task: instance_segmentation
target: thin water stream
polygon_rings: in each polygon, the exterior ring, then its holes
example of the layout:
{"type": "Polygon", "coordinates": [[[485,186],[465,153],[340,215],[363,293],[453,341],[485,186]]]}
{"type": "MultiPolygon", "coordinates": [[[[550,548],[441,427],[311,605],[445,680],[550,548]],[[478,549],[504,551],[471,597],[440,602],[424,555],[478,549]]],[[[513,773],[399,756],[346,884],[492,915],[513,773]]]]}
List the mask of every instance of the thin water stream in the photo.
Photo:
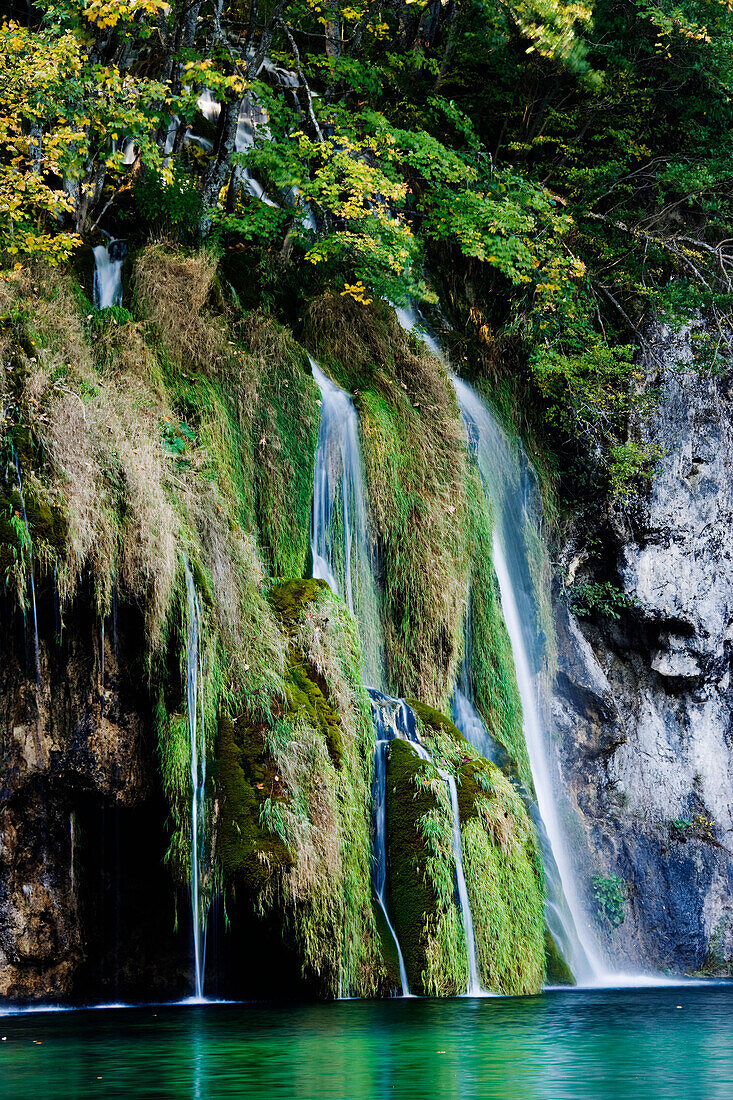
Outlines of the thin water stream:
{"type": "Polygon", "coordinates": [[[196,1000],[203,1000],[206,942],[206,917],[208,906],[202,884],[206,837],[205,814],[206,760],[204,696],[204,667],[201,640],[201,608],[189,562],[184,560],[188,607],[188,628],[186,674],[187,714],[190,741],[192,794],[191,799],[191,896],[196,1000]]]}

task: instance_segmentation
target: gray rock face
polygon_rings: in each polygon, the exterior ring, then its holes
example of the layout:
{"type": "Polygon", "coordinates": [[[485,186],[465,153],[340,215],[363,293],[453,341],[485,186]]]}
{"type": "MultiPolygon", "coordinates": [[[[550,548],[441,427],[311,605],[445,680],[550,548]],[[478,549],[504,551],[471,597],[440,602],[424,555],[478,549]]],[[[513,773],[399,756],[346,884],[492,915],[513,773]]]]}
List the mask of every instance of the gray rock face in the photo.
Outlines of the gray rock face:
{"type": "Polygon", "coordinates": [[[615,526],[616,544],[612,550],[619,587],[637,603],[617,623],[599,619],[579,622],[558,606],[560,653],[553,705],[554,724],[564,775],[591,855],[579,871],[588,886],[591,874],[620,877],[626,883],[625,921],[615,930],[604,920],[598,926],[611,961],[626,969],[643,967],[678,972],[730,970],[733,953],[733,703],[730,675],[733,628],[733,400],[729,394],[730,377],[713,377],[692,368],[692,331],[677,333],[659,327],[644,363],[650,384],[659,387],[660,401],[642,430],[644,439],[661,449],[660,468],[648,492],[615,526]]]}

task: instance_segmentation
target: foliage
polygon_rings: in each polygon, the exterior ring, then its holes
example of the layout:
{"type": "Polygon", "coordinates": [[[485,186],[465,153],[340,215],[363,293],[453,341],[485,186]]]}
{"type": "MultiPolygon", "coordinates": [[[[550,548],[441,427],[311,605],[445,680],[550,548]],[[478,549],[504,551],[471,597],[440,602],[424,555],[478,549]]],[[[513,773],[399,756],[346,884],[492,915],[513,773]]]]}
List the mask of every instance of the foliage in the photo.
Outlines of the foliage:
{"type": "Polygon", "coordinates": [[[91,227],[114,218],[134,235],[144,228],[186,240],[212,232],[222,245],[245,253],[261,277],[261,298],[274,271],[284,306],[297,311],[323,289],[359,304],[420,297],[434,304],[441,288],[459,329],[469,334],[475,369],[483,371],[482,347],[533,396],[532,417],[557,451],[568,497],[594,502],[606,493],[627,495],[639,476],[651,476],[657,456],[628,437],[629,420],[645,407],[636,359],[645,342],[643,319],[651,310],[680,319],[700,313],[715,333],[698,354],[714,363],[729,346],[725,319],[733,290],[730,242],[731,16],[725,4],[597,0],[591,5],[555,0],[517,0],[412,8],[333,5],[326,12],[293,0],[265,7],[202,3],[194,20],[187,5],[149,0],[45,0],[40,21],[28,29],[6,21],[0,33],[7,64],[0,92],[0,187],[6,263],[37,253],[61,261],[91,227]],[[207,118],[202,113],[201,89],[208,89],[207,118]]]}
{"type": "Polygon", "coordinates": [[[567,591],[568,605],[572,613],[581,617],[588,616],[594,612],[618,622],[624,612],[635,608],[639,602],[636,597],[630,596],[611,582],[600,582],[589,581],[574,583],[567,591]]]}
{"type": "Polygon", "coordinates": [[[613,875],[606,877],[599,874],[594,874],[591,881],[593,896],[595,901],[597,918],[603,923],[607,922],[613,930],[621,924],[625,918],[624,906],[626,895],[626,885],[623,879],[613,875]]]}
{"type": "Polygon", "coordinates": [[[183,241],[194,237],[202,211],[201,198],[194,175],[181,165],[176,165],[168,179],[159,173],[149,170],[139,174],[134,187],[133,197],[136,216],[141,216],[156,234],[179,236],[183,241]]]}

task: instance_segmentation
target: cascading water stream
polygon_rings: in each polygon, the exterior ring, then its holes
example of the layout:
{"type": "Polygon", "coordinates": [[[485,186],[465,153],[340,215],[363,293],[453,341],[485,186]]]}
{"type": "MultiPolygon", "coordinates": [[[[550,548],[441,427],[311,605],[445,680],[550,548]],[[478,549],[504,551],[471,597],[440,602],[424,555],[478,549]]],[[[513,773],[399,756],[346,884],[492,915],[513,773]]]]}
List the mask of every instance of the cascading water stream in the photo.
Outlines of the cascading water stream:
{"type": "Polygon", "coordinates": [[[386,757],[390,740],[399,739],[407,741],[421,759],[432,764],[448,788],[452,819],[451,836],[455,867],[456,895],[466,937],[469,978],[466,994],[470,996],[484,996],[479,977],[474,929],[463,864],[461,831],[457,787],[454,777],[448,772],[438,767],[428,749],[418,738],[415,714],[405,699],[395,699],[381,692],[370,690],[374,726],[377,732],[377,753],[375,757],[375,783],[374,796],[375,818],[375,884],[382,909],[397,946],[400,963],[400,972],[403,984],[403,995],[407,995],[407,978],[395,931],[387,915],[384,897],[386,881],[386,827],[385,804],[386,757]]]}
{"type": "MultiPolygon", "coordinates": [[[[433,762],[429,752],[417,737],[415,715],[405,701],[392,699],[376,688],[383,682],[383,646],[372,555],[368,535],[366,494],[362,473],[358,415],[349,395],[326,376],[317,363],[310,357],[312,372],[321,393],[321,410],[314,476],[314,487],[310,544],[313,576],[325,580],[335,593],[342,593],[360,628],[376,738],[373,774],[373,881],[377,899],[396,947],[403,996],[409,995],[407,974],[399,942],[386,908],[386,761],[389,741],[397,737],[409,740],[422,759],[433,762]]],[[[466,936],[469,967],[468,995],[481,994],[474,933],[462,858],[462,847],[456,783],[451,774],[438,769],[449,790],[452,815],[452,844],[455,863],[457,897],[466,936]]]]}
{"type": "Polygon", "coordinates": [[[561,947],[577,980],[582,983],[598,981],[605,969],[597,951],[576,887],[574,874],[559,817],[547,752],[546,733],[541,719],[530,655],[532,645],[537,643],[527,627],[534,617],[519,605],[531,583],[523,540],[527,524],[525,471],[518,468],[507,439],[487,407],[468,384],[451,375],[470,445],[476,456],[484,488],[494,511],[496,523],[493,542],[494,567],[499,585],[503,615],[509,636],[522,708],[524,732],[540,814],[549,846],[544,845],[548,885],[552,886],[555,869],[559,876],[561,890],[548,890],[550,906],[547,924],[554,923],[561,947]]]}
{"type": "Polygon", "coordinates": [[[438,767],[438,772],[447,785],[450,797],[452,816],[452,844],[456,873],[456,882],[459,906],[462,916],[467,945],[467,954],[469,970],[469,978],[467,992],[467,996],[477,996],[483,993],[479,978],[474,929],[463,864],[461,831],[457,787],[454,777],[438,767]]]}
{"type": "Polygon", "coordinates": [[[382,630],[368,527],[367,500],[362,470],[358,415],[349,395],[326,376],[317,363],[309,357],[314,379],[321,393],[321,409],[315,467],[310,543],[313,577],[325,580],[334,593],[341,594],[358,623],[364,656],[365,680],[369,686],[381,688],[384,680],[382,630]]]}
{"type": "Polygon", "coordinates": [[[205,832],[205,802],[206,764],[203,655],[201,645],[201,608],[188,560],[184,560],[188,608],[187,665],[186,669],[187,713],[190,740],[192,793],[191,802],[191,894],[195,979],[195,1001],[203,1000],[206,941],[206,902],[202,888],[202,867],[204,862],[205,832]]]}
{"type": "Polygon", "coordinates": [[[111,240],[108,246],[100,245],[94,247],[95,267],[93,290],[94,305],[98,310],[114,306],[122,306],[122,269],[127,250],[127,242],[120,240],[111,240]]]}
{"type": "MultiPolygon", "coordinates": [[[[547,755],[546,734],[541,721],[529,655],[534,639],[528,637],[523,624],[533,622],[532,614],[521,614],[516,593],[531,586],[522,540],[526,525],[527,480],[512,454],[508,441],[492,414],[471,387],[449,371],[467,433],[469,445],[477,459],[482,482],[495,514],[494,565],[499,583],[503,614],[510,639],[523,714],[525,738],[538,802],[536,806],[526,791],[521,792],[538,832],[547,882],[546,920],[560,950],[579,982],[597,982],[605,969],[597,951],[574,883],[574,877],[558,814],[547,755]],[[503,547],[511,545],[510,567],[503,547]]],[[[471,675],[471,631],[469,594],[464,659],[453,700],[453,716],[459,730],[483,755],[503,767],[508,759],[504,750],[491,738],[473,702],[471,675]]],[[[396,308],[397,318],[404,329],[414,334],[439,358],[443,358],[440,348],[414,309],[396,308]]]]}

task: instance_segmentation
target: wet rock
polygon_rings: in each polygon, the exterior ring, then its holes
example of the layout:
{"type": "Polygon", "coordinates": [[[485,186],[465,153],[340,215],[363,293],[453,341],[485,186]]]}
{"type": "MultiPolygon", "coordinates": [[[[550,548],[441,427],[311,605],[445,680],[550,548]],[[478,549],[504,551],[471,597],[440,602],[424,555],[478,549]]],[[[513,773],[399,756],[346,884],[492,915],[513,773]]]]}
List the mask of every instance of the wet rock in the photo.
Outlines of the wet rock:
{"type": "Polygon", "coordinates": [[[89,604],[83,601],[69,613],[60,633],[47,610],[54,607],[51,592],[38,592],[40,684],[36,684],[33,631],[7,597],[0,609],[0,637],[3,659],[0,668],[0,996],[18,1000],[94,1000],[131,995],[173,995],[186,989],[186,959],[180,957],[180,941],[173,935],[175,892],[163,865],[166,843],[164,802],[158,784],[151,705],[142,668],[137,668],[139,625],[102,632],[89,604]]]}

